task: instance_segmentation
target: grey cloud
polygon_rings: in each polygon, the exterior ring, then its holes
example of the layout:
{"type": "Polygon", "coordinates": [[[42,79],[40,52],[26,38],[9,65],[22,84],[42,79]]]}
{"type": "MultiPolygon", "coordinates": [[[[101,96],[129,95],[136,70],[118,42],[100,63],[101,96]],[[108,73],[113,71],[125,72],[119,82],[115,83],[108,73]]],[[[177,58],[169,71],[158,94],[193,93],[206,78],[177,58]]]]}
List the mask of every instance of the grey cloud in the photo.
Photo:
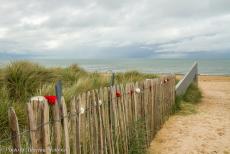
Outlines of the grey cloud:
{"type": "Polygon", "coordinates": [[[230,37],[230,0],[195,0],[191,1],[185,0],[163,0],[159,1],[155,0],[146,0],[142,1],[134,0],[119,0],[115,1],[103,0],[68,0],[64,1],[54,0],[29,0],[10,0],[1,0],[0,13],[0,52],[17,53],[24,53],[48,56],[54,54],[61,57],[63,55],[71,57],[72,55],[90,57],[104,56],[125,57],[158,56],[166,55],[170,57],[177,56],[185,56],[190,53],[197,52],[214,52],[223,51],[228,52],[230,48],[228,44],[230,37]]]}

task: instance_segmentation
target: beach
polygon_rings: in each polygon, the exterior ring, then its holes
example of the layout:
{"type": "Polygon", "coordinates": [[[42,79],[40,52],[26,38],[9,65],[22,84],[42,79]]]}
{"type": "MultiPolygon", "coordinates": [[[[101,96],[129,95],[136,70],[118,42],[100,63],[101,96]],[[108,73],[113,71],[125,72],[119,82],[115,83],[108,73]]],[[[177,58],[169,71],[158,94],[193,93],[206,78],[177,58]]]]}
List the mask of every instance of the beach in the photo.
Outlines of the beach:
{"type": "MultiPolygon", "coordinates": [[[[166,154],[175,154],[206,153],[230,153],[230,76],[208,76],[198,76],[198,82],[199,86],[202,91],[203,98],[200,103],[196,106],[198,112],[190,115],[174,115],[169,118],[158,133],[155,138],[152,142],[148,152],[151,154],[166,154]]],[[[181,76],[177,76],[177,78],[181,78],[181,76]]]]}

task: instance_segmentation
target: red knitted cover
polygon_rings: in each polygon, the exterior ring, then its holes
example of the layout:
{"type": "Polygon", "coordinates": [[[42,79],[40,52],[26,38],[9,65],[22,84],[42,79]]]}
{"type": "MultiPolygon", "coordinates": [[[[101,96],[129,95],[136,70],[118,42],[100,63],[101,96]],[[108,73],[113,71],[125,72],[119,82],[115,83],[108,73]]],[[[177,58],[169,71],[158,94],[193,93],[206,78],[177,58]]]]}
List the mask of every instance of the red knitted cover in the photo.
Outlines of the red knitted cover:
{"type": "Polygon", "coordinates": [[[47,100],[50,105],[54,105],[56,103],[57,97],[55,96],[44,96],[47,100]]]}

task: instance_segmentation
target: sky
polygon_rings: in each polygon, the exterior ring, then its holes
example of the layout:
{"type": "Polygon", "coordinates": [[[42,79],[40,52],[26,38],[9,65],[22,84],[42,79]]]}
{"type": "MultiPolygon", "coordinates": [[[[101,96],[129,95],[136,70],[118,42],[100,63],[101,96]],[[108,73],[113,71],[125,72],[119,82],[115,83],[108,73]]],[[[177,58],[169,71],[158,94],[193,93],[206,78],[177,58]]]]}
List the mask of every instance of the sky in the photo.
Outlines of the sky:
{"type": "Polygon", "coordinates": [[[28,57],[37,58],[110,58],[189,58],[193,57],[210,58],[230,58],[230,0],[0,0],[0,58],[24,58],[28,57]]]}

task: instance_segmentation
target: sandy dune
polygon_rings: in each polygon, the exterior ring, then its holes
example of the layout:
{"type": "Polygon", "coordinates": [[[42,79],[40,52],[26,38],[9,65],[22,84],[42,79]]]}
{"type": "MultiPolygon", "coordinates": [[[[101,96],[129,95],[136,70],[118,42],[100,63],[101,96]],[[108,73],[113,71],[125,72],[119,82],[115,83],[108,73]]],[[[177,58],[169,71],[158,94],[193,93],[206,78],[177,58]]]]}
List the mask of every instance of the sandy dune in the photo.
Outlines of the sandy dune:
{"type": "Polygon", "coordinates": [[[199,79],[199,85],[203,93],[203,97],[202,101],[198,106],[198,113],[186,116],[181,115],[177,115],[173,116],[164,124],[163,128],[159,131],[151,145],[149,149],[149,154],[213,154],[217,153],[224,154],[230,154],[230,77],[201,76],[199,79]]]}

